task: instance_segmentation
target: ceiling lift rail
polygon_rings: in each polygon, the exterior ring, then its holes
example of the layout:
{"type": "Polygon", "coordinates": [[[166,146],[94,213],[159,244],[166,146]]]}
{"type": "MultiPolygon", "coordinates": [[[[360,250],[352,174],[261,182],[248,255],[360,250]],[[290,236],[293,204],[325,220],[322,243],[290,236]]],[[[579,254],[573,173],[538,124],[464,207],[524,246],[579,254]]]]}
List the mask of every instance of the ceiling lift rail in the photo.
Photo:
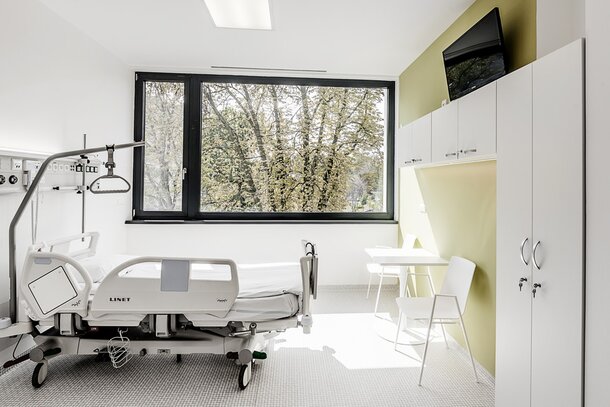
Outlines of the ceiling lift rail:
{"type": "MultiPolygon", "coordinates": [[[[20,204],[9,226],[9,269],[10,291],[9,316],[14,325],[17,321],[17,306],[16,253],[15,230],[20,219],[50,163],[55,160],[67,157],[85,155],[107,151],[107,146],[95,148],[76,150],[58,153],[50,156],[43,162],[35,178],[20,204]]],[[[113,145],[115,150],[129,148],[144,147],[144,141],[130,143],[113,145]]]]}

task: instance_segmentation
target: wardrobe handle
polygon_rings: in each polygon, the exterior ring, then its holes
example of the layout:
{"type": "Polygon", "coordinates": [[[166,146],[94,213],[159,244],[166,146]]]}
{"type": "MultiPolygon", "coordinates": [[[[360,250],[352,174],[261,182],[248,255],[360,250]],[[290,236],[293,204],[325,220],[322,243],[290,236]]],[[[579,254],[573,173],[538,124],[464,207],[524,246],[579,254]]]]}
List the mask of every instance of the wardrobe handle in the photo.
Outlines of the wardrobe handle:
{"type": "Polygon", "coordinates": [[[527,236],[522,242],[520,246],[520,257],[522,262],[527,266],[529,265],[528,261],[525,259],[523,250],[525,245],[529,239],[527,236]]]}
{"type": "Polygon", "coordinates": [[[414,163],[413,162],[413,160],[408,160],[403,163],[408,164],[414,163]]]}
{"type": "Polygon", "coordinates": [[[454,157],[457,156],[457,152],[452,152],[454,153],[446,153],[445,156],[446,158],[450,157],[454,157]]]}
{"type": "Polygon", "coordinates": [[[462,150],[461,152],[465,154],[470,153],[476,153],[477,151],[477,149],[476,148],[472,149],[462,150]]]}
{"type": "Polygon", "coordinates": [[[413,159],[411,160],[413,163],[420,162],[423,160],[420,158],[418,159],[413,159]]]}
{"type": "Polygon", "coordinates": [[[534,245],[532,256],[533,263],[537,270],[541,270],[541,268],[537,261],[536,256],[537,249],[541,242],[540,241],[536,241],[538,242],[534,245]]]}

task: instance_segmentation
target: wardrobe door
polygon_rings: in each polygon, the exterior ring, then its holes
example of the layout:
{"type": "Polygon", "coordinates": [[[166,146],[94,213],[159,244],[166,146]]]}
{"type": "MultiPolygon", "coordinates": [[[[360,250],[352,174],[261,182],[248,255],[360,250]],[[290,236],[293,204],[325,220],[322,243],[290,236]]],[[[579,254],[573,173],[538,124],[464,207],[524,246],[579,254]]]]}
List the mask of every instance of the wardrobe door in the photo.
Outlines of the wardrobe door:
{"type": "Polygon", "coordinates": [[[530,406],[531,304],[532,191],[532,67],[529,65],[497,81],[497,260],[496,285],[496,407],[530,406]]]}
{"type": "Polygon", "coordinates": [[[542,285],[536,290],[532,308],[532,406],[580,406],[582,402],[583,306],[584,243],[583,234],[584,153],[583,130],[583,42],[579,40],[533,63],[533,243],[533,283],[542,285]]]}
{"type": "Polygon", "coordinates": [[[497,150],[496,141],[496,83],[493,82],[461,98],[457,101],[458,107],[458,150],[460,159],[466,159],[478,156],[495,154],[497,150]]]}
{"type": "Polygon", "coordinates": [[[412,126],[410,123],[409,125],[398,128],[396,132],[395,139],[395,166],[398,173],[399,168],[412,164],[411,163],[411,159],[409,158],[412,150],[412,136],[413,132],[412,126]]]}
{"type": "Polygon", "coordinates": [[[410,157],[414,164],[421,164],[430,163],[431,159],[431,114],[427,114],[412,123],[412,151],[410,157]]]}
{"type": "Polygon", "coordinates": [[[432,162],[439,162],[457,160],[458,156],[458,102],[452,102],[432,112],[432,162]]]}

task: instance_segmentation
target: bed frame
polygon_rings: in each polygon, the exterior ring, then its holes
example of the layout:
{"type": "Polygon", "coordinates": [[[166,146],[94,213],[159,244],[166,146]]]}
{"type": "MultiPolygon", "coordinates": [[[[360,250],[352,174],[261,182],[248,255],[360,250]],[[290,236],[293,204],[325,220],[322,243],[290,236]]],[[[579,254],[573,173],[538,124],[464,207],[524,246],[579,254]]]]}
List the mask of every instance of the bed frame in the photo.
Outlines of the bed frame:
{"type": "Polygon", "coordinates": [[[29,359],[37,363],[31,382],[36,388],[42,385],[47,375],[49,359],[59,355],[107,355],[116,367],[123,366],[133,355],[160,354],[176,354],[178,362],[184,354],[201,353],[224,354],[240,366],[238,385],[243,390],[250,381],[253,361],[267,358],[265,348],[268,337],[274,333],[301,326],[309,334],[312,324],[310,300],[316,297],[318,260],[315,247],[311,242],[303,242],[305,254],[300,260],[303,291],[299,298],[299,311],[295,316],[268,321],[227,321],[226,317],[239,294],[239,281],[236,264],[228,259],[140,257],[123,262],[106,275],[93,295],[94,284],[86,268],[78,261],[95,255],[100,234],[91,232],[32,246],[27,254],[19,285],[20,303],[18,315],[19,321],[33,321],[36,347],[21,358],[6,363],[5,368],[29,359]],[[227,279],[191,279],[190,270],[194,264],[202,264],[224,269],[227,279]],[[140,263],[154,263],[160,272],[160,277],[130,277],[126,271],[140,263]],[[198,325],[196,316],[206,315],[205,326],[198,325]],[[77,250],[70,251],[69,246],[75,242],[84,242],[77,250]]]}

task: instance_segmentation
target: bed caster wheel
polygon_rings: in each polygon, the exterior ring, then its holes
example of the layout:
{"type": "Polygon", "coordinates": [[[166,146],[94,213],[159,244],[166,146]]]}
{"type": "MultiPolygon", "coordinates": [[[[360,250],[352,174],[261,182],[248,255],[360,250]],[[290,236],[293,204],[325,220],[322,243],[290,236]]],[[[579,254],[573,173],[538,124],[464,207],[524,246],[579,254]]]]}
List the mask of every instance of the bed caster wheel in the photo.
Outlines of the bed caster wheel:
{"type": "Polygon", "coordinates": [[[238,381],[239,387],[242,391],[243,390],[247,387],[252,377],[252,363],[248,363],[240,366],[239,378],[238,381]]]}
{"type": "Polygon", "coordinates": [[[46,379],[48,372],[48,362],[46,359],[41,362],[37,364],[33,372],[32,379],[32,384],[34,388],[38,388],[42,386],[42,385],[46,379]]]}

